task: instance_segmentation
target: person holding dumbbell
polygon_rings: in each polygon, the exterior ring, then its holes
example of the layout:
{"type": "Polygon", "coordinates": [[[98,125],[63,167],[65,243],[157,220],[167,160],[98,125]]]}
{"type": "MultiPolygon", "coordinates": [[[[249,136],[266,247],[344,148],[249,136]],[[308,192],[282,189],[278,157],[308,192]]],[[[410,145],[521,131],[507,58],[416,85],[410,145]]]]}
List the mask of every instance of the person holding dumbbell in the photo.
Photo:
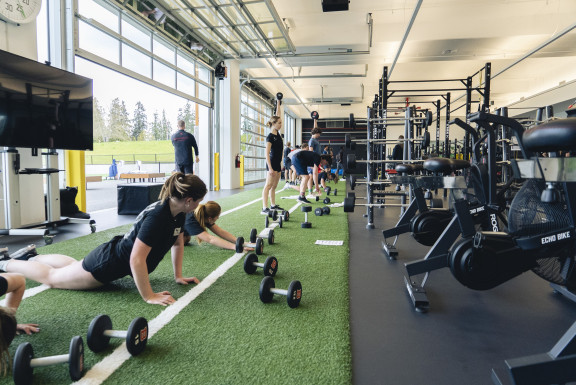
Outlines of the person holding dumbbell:
{"type": "Polygon", "coordinates": [[[22,274],[27,278],[47,285],[53,288],[76,290],[93,289],[128,275],[132,276],[143,300],[148,303],[166,306],[175,302],[169,291],[154,292],[149,281],[149,274],[154,271],[167,252],[171,250],[175,282],[179,284],[200,283],[196,277],[183,277],[182,272],[182,264],[184,251],[183,236],[182,232],[187,214],[195,211],[207,192],[206,186],[200,178],[194,175],[177,172],[168,178],[162,187],[158,201],[149,205],[138,216],[130,231],[123,236],[117,236],[93,250],[83,260],[77,260],[69,256],[58,254],[37,255],[27,260],[12,259],[8,256],[0,260],[0,270],[22,274]]]}
{"type": "Polygon", "coordinates": [[[261,214],[268,215],[270,209],[283,210],[283,208],[279,207],[276,203],[275,191],[281,176],[282,167],[283,145],[283,139],[280,133],[282,126],[282,118],[281,120],[282,111],[281,107],[282,103],[281,93],[277,93],[277,112],[278,116],[273,116],[267,124],[271,130],[270,134],[266,137],[266,148],[265,152],[266,158],[266,167],[267,171],[266,182],[262,192],[262,209],[261,214]],[[271,207],[268,209],[268,199],[270,198],[271,207]]]}
{"type": "MultiPolygon", "coordinates": [[[[235,250],[237,238],[232,234],[216,225],[216,223],[221,213],[221,207],[216,201],[209,201],[204,204],[200,204],[193,213],[187,215],[184,227],[184,244],[188,244],[193,236],[197,236],[198,243],[205,242],[224,249],[235,250]],[[208,228],[215,236],[208,233],[207,230],[208,228]]],[[[250,247],[244,247],[244,251],[253,251],[254,249],[250,247]]]]}
{"type": "Polygon", "coordinates": [[[292,168],[296,174],[302,177],[302,181],[300,185],[300,193],[298,200],[305,203],[311,203],[306,198],[306,188],[310,180],[315,184],[317,194],[320,190],[318,178],[318,167],[328,167],[332,161],[331,155],[320,155],[312,151],[300,151],[292,157],[292,168]],[[311,168],[312,175],[309,174],[308,168],[311,168]]]}

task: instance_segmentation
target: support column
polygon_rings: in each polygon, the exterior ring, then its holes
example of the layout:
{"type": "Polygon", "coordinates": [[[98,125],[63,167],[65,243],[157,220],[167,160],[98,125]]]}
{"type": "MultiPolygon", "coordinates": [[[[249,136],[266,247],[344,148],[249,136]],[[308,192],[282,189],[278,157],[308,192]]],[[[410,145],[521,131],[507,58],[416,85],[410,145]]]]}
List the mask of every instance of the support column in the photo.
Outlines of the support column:
{"type": "Polygon", "coordinates": [[[240,76],[239,65],[236,60],[229,60],[225,62],[227,69],[227,78],[220,80],[222,92],[219,99],[222,104],[220,111],[220,133],[220,187],[223,189],[232,189],[240,187],[240,176],[238,171],[235,167],[235,156],[240,153],[240,76]]]}
{"type": "Polygon", "coordinates": [[[78,188],[78,193],[75,202],[78,206],[80,211],[86,212],[86,191],[85,168],[85,158],[84,151],[65,151],[66,175],[67,184],[70,186],[74,186],[78,188]]]}

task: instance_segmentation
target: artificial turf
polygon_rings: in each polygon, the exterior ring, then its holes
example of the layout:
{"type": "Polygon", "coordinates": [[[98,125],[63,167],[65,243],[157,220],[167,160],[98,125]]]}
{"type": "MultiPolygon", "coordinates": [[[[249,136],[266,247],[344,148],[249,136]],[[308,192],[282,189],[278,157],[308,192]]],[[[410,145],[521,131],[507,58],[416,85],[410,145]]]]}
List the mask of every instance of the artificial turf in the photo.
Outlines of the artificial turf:
{"type": "MultiPolygon", "coordinates": [[[[298,384],[351,384],[348,285],[348,229],[347,218],[341,207],[334,207],[330,215],[318,217],[309,212],[308,219],[312,224],[312,229],[302,229],[300,225],[304,220],[304,213],[297,208],[282,228],[275,228],[275,245],[265,244],[262,260],[269,255],[275,255],[279,263],[276,287],[286,289],[292,279],[300,280],[303,287],[301,305],[293,310],[287,306],[285,297],[276,296],[271,304],[263,304],[257,295],[263,274],[248,275],[242,270],[243,258],[149,339],[147,348],[140,356],[130,358],[103,383],[108,384],[298,384]],[[315,245],[316,240],[344,240],[344,246],[315,245]]],[[[142,316],[151,321],[168,308],[147,304],[142,301],[131,278],[124,278],[95,291],[47,290],[24,300],[18,311],[18,321],[40,323],[41,332],[33,336],[18,336],[9,348],[12,355],[19,343],[31,341],[36,357],[67,353],[70,340],[75,334],[85,336],[90,321],[98,314],[109,314],[115,329],[126,329],[133,318],[142,316]]],[[[205,244],[194,244],[185,248],[183,271],[185,276],[195,275],[202,280],[235,253],[205,244]]],[[[98,244],[126,231],[129,225],[39,248],[40,254],[61,253],[80,259],[98,244]]],[[[265,217],[260,214],[261,202],[221,216],[217,225],[248,240],[251,227],[263,230],[265,217]]],[[[154,291],[169,290],[177,300],[194,287],[174,284],[169,253],[149,277],[154,291]]],[[[35,383],[60,384],[71,382],[65,364],[35,370],[35,383]]],[[[218,200],[224,212],[258,198],[261,190],[251,190],[218,200]]],[[[121,342],[113,339],[109,348],[100,353],[92,353],[86,346],[85,363],[87,371],[112,352],[121,342]]],[[[296,204],[294,199],[277,199],[277,203],[288,210],[296,204]]],[[[277,193],[278,198],[297,194],[293,189],[277,193]]],[[[343,202],[344,191],[337,196],[330,195],[332,202],[343,202]]],[[[313,208],[325,206],[321,201],[312,203],[313,208]]],[[[11,383],[7,376],[0,383],[11,383]]]]}

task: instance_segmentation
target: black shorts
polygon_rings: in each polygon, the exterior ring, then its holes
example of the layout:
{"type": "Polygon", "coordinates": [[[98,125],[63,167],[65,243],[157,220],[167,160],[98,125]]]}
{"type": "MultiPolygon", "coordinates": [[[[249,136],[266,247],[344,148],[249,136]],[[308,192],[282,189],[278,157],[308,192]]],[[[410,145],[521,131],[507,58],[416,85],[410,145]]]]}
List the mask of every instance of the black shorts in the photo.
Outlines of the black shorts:
{"type": "Polygon", "coordinates": [[[291,163],[292,165],[291,159],[289,157],[285,157],[287,158],[284,158],[284,165],[285,169],[290,169],[291,167],[291,163]]]}
{"type": "Polygon", "coordinates": [[[123,238],[123,236],[116,236],[110,241],[100,245],[89,253],[82,261],[82,267],[93,275],[95,279],[102,283],[108,283],[131,274],[130,265],[126,266],[126,263],[118,258],[114,258],[114,252],[117,242],[123,238]]]}
{"type": "MultiPolygon", "coordinates": [[[[281,172],[282,170],[281,163],[281,159],[276,159],[272,158],[271,161],[272,167],[274,171],[281,172]]],[[[266,170],[269,171],[268,166],[268,164],[266,164],[266,170]]]]}
{"type": "Polygon", "coordinates": [[[7,293],[8,286],[8,282],[6,278],[2,276],[0,276],[0,296],[2,296],[7,293]]]}

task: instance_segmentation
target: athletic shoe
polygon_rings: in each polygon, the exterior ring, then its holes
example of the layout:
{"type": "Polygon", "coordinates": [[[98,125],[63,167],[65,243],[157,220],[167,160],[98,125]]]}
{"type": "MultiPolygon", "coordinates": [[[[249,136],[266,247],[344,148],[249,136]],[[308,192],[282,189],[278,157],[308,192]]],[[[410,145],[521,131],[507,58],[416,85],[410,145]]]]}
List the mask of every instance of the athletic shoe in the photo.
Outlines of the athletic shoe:
{"type": "Polygon", "coordinates": [[[271,206],[270,209],[271,210],[279,210],[284,211],[285,209],[277,205],[273,205],[275,206],[271,206]]]}
{"type": "Polygon", "coordinates": [[[300,202],[306,203],[310,204],[311,202],[307,200],[305,196],[299,196],[297,200],[300,202]]]}
{"type": "Polygon", "coordinates": [[[36,250],[36,246],[33,244],[31,244],[15,252],[8,257],[11,259],[23,260],[27,260],[33,257],[38,255],[38,254],[36,250]]]}
{"type": "Polygon", "coordinates": [[[3,260],[9,260],[10,258],[8,250],[8,248],[6,247],[2,248],[0,248],[0,261],[3,260]]]}
{"type": "Polygon", "coordinates": [[[270,210],[268,209],[270,208],[263,208],[261,212],[262,215],[268,215],[270,210]]]}

